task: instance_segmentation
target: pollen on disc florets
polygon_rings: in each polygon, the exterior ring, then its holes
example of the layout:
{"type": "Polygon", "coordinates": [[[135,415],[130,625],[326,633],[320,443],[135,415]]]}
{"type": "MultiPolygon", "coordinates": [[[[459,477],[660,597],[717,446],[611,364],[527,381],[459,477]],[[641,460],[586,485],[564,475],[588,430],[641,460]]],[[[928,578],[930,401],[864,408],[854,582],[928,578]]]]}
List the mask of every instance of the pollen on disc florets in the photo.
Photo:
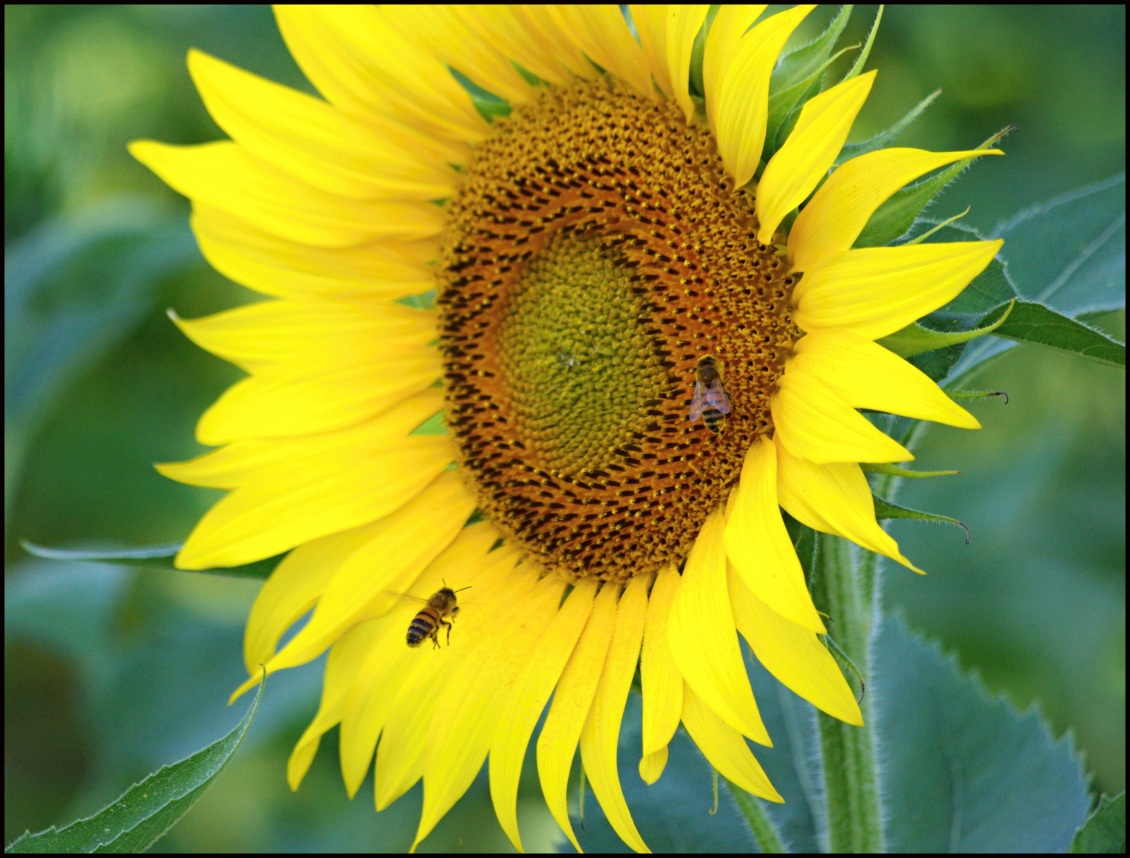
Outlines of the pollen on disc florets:
{"type": "Polygon", "coordinates": [[[752,194],[734,190],[708,129],[689,123],[672,102],[641,97],[608,79],[550,88],[508,117],[471,157],[462,187],[452,203],[437,273],[448,424],[457,442],[459,464],[484,513],[534,561],[573,580],[588,576],[616,582],[683,560],[708,513],[723,503],[755,438],[772,433],[769,399],[798,332],[790,316],[791,279],[776,252],[757,242],[752,194]],[[688,418],[699,361],[714,356],[733,408],[718,433],[688,418]]]}

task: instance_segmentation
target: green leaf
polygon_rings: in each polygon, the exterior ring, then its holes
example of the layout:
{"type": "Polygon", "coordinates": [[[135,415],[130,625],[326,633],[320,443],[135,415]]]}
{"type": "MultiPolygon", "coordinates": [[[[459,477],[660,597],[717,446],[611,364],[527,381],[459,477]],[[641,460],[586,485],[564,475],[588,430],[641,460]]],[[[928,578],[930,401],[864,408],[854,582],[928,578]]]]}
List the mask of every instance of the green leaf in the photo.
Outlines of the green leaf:
{"type": "Polygon", "coordinates": [[[1067,316],[1125,308],[1125,175],[1119,176],[1079,189],[1027,210],[993,232],[1006,240],[1001,256],[1020,295],[1048,306],[1067,316]]]}
{"type": "Polygon", "coordinates": [[[29,554],[47,559],[120,565],[172,571],[194,574],[211,574],[232,577],[266,580],[281,560],[283,555],[273,557],[235,567],[198,570],[185,570],[174,566],[174,559],[183,544],[175,544],[119,549],[60,549],[38,545],[22,539],[21,545],[29,554]]]}
{"type": "Polygon", "coordinates": [[[217,742],[174,764],[162,768],[128,790],[114,802],[96,814],[60,829],[51,828],[36,834],[24,834],[7,847],[6,851],[16,853],[46,852],[67,853],[90,852],[142,852],[147,850],[187,813],[225,767],[237,750],[248,730],[260,703],[265,685],[265,671],[257,694],[247,713],[232,731],[217,742]]]}
{"type": "MultiPolygon", "coordinates": [[[[1008,288],[966,290],[951,307],[960,304],[962,311],[988,313],[1014,296],[1073,321],[1081,315],[1125,308],[1125,178],[1122,174],[1034,206],[992,232],[1006,240],[999,256],[1006,263],[1008,288]]],[[[1010,343],[988,337],[968,347],[954,368],[954,375],[967,373],[983,362],[1008,348],[1010,343]]],[[[1104,355],[1103,362],[1110,362],[1110,341],[1101,345],[1088,335],[1083,337],[1058,324],[1059,332],[1043,332],[1043,336],[1053,339],[1058,349],[1064,341],[1104,355]]]]}
{"type": "Polygon", "coordinates": [[[1071,844],[1070,853],[1105,853],[1126,854],[1125,792],[1113,798],[1103,794],[1100,800],[1099,806],[1076,834],[1071,844]]]}
{"type": "Polygon", "coordinates": [[[1038,344],[1054,348],[1114,366],[1125,366],[1125,345],[1080,321],[1065,316],[1049,307],[1029,302],[1017,302],[1006,320],[994,331],[997,335],[1018,341],[1038,344]]]}
{"type": "Polygon", "coordinates": [[[954,659],[910,633],[901,621],[886,619],[879,628],[874,647],[874,672],[867,693],[876,699],[876,729],[886,753],[883,782],[886,851],[923,853],[986,852],[1048,853],[1065,851],[1088,813],[1087,783],[1081,761],[1068,739],[1053,740],[1046,724],[1033,710],[1021,715],[1003,700],[991,699],[974,679],[962,674],[954,659]]]}

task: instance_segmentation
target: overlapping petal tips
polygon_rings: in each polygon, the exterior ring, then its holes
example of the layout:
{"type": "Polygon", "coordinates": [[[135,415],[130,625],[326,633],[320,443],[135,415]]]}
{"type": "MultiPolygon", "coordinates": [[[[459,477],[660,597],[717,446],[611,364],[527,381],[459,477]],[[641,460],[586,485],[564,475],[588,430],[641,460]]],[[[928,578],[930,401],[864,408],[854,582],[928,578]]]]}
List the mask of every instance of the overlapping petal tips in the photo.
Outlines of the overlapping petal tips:
{"type": "Polygon", "coordinates": [[[848,330],[817,330],[800,339],[794,347],[793,366],[800,371],[812,374],[853,407],[874,410],[942,423],[968,429],[976,429],[981,427],[974,417],[947,397],[930,378],[906,361],[879,345],[848,330]]]}
{"type": "Polygon", "coordinates": [[[522,850],[517,820],[517,794],[524,756],[538,720],[576,646],[591,612],[597,589],[595,579],[586,579],[577,583],[565,602],[548,623],[544,634],[525,650],[525,663],[514,684],[508,710],[495,727],[490,750],[490,785],[492,800],[501,826],[515,847],[522,850]]]}
{"type": "Polygon", "coordinates": [[[647,613],[649,577],[636,575],[628,583],[617,606],[616,621],[612,642],[601,675],[599,685],[580,737],[581,759],[595,795],[613,828],[628,846],[639,852],[649,852],[632,819],[622,789],[617,764],[618,737],[626,703],[638,662],[647,613]]]}
{"type": "Polygon", "coordinates": [[[786,41],[796,27],[814,6],[799,6],[774,15],[746,32],[756,15],[751,15],[756,9],[723,7],[714,21],[706,41],[704,57],[704,92],[708,121],[727,171],[734,179],[737,187],[743,187],[753,177],[761,157],[766,134],[770,77],[786,41]]]}
{"type": "Polygon", "coordinates": [[[414,240],[440,235],[444,224],[443,210],[412,200],[356,200],[333,195],[275,169],[233,142],[223,142],[181,147],[140,140],[130,145],[130,153],[180,193],[198,202],[213,206],[258,225],[261,229],[288,240],[320,247],[345,247],[391,238],[414,240]]]}
{"type": "Polygon", "coordinates": [[[566,583],[556,576],[546,576],[524,592],[522,583],[536,579],[525,570],[519,570],[506,585],[477,600],[460,618],[460,631],[467,641],[437,693],[441,700],[427,734],[429,738],[425,759],[424,798],[415,844],[420,843],[469,787],[482,766],[492,742],[495,726],[510,714],[512,686],[525,664],[531,640],[537,640],[557,611],[566,583]]]}
{"type": "MultiPolygon", "coordinates": [[[[296,574],[291,566],[307,570],[324,564],[335,571],[327,581],[318,570],[310,575],[324,584],[311,619],[280,651],[265,661],[269,672],[306,663],[321,654],[343,631],[364,620],[379,616],[396,602],[396,593],[404,593],[426,565],[457,539],[475,503],[454,473],[448,473],[393,513],[369,525],[301,544],[280,563],[283,582],[296,574]],[[427,512],[439,508],[450,510],[451,518],[437,524],[427,512]]],[[[291,614],[301,603],[272,587],[264,600],[265,620],[271,624],[262,632],[249,630],[248,636],[258,639],[250,658],[262,658],[264,645],[277,641],[282,631],[276,624],[291,614]]],[[[306,595],[304,586],[297,591],[306,595]]]]}
{"type": "MultiPolygon", "coordinates": [[[[461,699],[447,688],[466,668],[470,650],[480,638],[490,637],[499,621],[499,612],[510,608],[500,594],[509,594],[517,601],[533,597],[536,579],[518,568],[520,554],[506,545],[489,553],[475,568],[465,567],[446,580],[454,587],[457,581],[472,588],[460,594],[461,610],[449,646],[445,640],[439,649],[398,647],[400,670],[389,678],[393,681],[383,691],[395,699],[384,712],[374,780],[374,796],[377,810],[384,809],[432,771],[437,734],[437,719],[444,717],[445,708],[461,699]]],[[[464,772],[470,757],[458,756],[432,785],[424,784],[425,806],[429,815],[448,798],[448,786],[464,772]]],[[[478,700],[470,706],[491,705],[478,700]]],[[[481,754],[476,744],[472,755],[481,754]]],[[[481,717],[481,711],[473,711],[474,717],[481,717]]],[[[483,758],[479,755],[476,772],[483,758]]]]}
{"type": "Polygon", "coordinates": [[[753,595],[731,568],[729,579],[737,625],[759,662],[783,684],[824,712],[848,724],[863,725],[862,717],[855,696],[834,659],[816,634],[783,618],[753,595]]]}
{"type": "Polygon", "coordinates": [[[758,241],[767,245],[772,244],[774,234],[784,217],[803,202],[822,180],[840,152],[857,115],[869,95],[876,73],[872,71],[843,82],[812,98],[803,106],[796,125],[785,143],[770,160],[758,184],[756,206],[759,223],[758,241]]]}
{"type": "Polygon", "coordinates": [[[777,497],[777,459],[775,444],[765,437],[755,442],[747,454],[725,529],[725,548],[730,562],[748,586],[763,602],[786,618],[813,631],[824,633],[825,628],[813,604],[799,561],[780,515],[777,497]]]}
{"type": "Polygon", "coordinates": [[[794,321],[806,332],[832,328],[845,329],[871,341],[892,334],[952,300],[989,264],[1004,242],[996,241],[907,245],[894,247],[863,248],[823,257],[806,272],[794,291],[793,299],[797,307],[794,321]]]}
{"type": "Polygon", "coordinates": [[[776,802],[785,801],[772,785],[741,734],[717,716],[713,710],[704,704],[688,685],[684,690],[683,699],[682,721],[690,737],[709,762],[722,776],[745,791],[764,799],[776,802]]]}
{"type": "MultiPolygon", "coordinates": [[[[401,597],[383,617],[388,624],[387,635],[367,654],[344,708],[340,740],[342,770],[348,792],[353,796],[360,787],[371,764],[378,737],[399,706],[406,706],[421,719],[430,714],[421,710],[440,688],[435,682],[449,670],[453,654],[465,648],[465,638],[461,633],[439,650],[424,648],[425,656],[405,644],[406,630],[422,599],[450,580],[453,587],[489,590],[493,580],[509,575],[518,559],[514,551],[503,548],[491,551],[500,535],[485,521],[465,527],[456,539],[427,568],[406,591],[413,598],[401,597]]],[[[395,778],[378,772],[376,801],[388,803],[419,779],[422,763],[413,757],[413,763],[398,772],[395,778]]],[[[461,604],[475,606],[469,590],[459,596],[461,604]]]]}
{"type": "Polygon", "coordinates": [[[705,21],[709,6],[705,4],[631,4],[629,9],[654,81],[663,94],[677,103],[690,123],[696,109],[689,93],[689,74],[694,43],[705,21]]]}
{"type": "Polygon", "coordinates": [[[794,518],[813,529],[843,537],[867,549],[886,556],[917,572],[922,572],[902,555],[894,539],[881,528],[876,519],[872,494],[861,468],[854,463],[817,464],[792,455],[785,447],[778,446],[778,488],[780,504],[794,518]]]}
{"type": "Polygon", "coordinates": [[[828,255],[837,256],[850,248],[879,206],[906,184],[931,171],[955,162],[987,155],[1001,155],[1000,150],[978,150],[936,153],[918,149],[892,148],[861,155],[840,166],[818,190],[795,221],[789,233],[788,254],[793,272],[805,272],[828,255]]]}
{"type": "Polygon", "coordinates": [[[417,495],[443,471],[451,461],[450,438],[408,434],[441,407],[430,389],[383,416],[346,430],[296,438],[239,441],[188,462],[156,466],[162,474],[185,483],[232,490],[202,517],[177,556],[178,568],[197,569],[239,565],[275,555],[322,536],[356,527],[389,514],[417,495]]]}
{"type": "Polygon", "coordinates": [[[238,216],[199,202],[194,207],[192,227],[204,256],[216,270],[238,283],[263,294],[282,297],[363,297],[368,300],[393,299],[425,292],[434,285],[434,273],[425,264],[437,254],[438,241],[435,237],[409,241],[381,240],[346,248],[323,248],[294,242],[261,229],[238,216]]]}
{"type": "Polygon", "coordinates": [[[446,163],[462,159],[457,147],[437,145],[433,137],[388,119],[383,123],[360,120],[319,99],[266,80],[195,50],[189,52],[189,70],[211,116],[236,143],[258,158],[294,178],[332,194],[358,200],[381,198],[426,201],[453,195],[458,175],[446,163]]]}
{"type": "Polygon", "coordinates": [[[583,5],[563,4],[546,6],[546,14],[558,30],[561,37],[569,41],[601,68],[628,84],[640,94],[650,97],[654,94],[649,68],[640,45],[630,31],[619,6],[612,4],[583,5]]]}
{"type": "Polygon", "coordinates": [[[770,401],[777,440],[795,455],[818,463],[841,462],[892,462],[913,460],[913,454],[884,434],[813,375],[787,369],[770,401]]]}
{"type": "Polygon", "coordinates": [[[380,8],[384,18],[405,40],[414,43],[414,52],[432,55],[444,65],[456,70],[485,90],[515,105],[525,103],[530,97],[534,85],[519,73],[509,57],[490,40],[485,38],[478,21],[465,14],[458,14],[453,6],[445,4],[428,7],[416,5],[389,4],[380,8]]]}
{"type": "Polygon", "coordinates": [[[668,622],[668,633],[672,655],[682,676],[699,697],[727,723],[755,741],[768,746],[771,742],[758,711],[748,679],[737,638],[726,580],[725,523],[720,509],[708,516],[686,561],[678,592],[674,600],[668,622]]]}
{"type": "Polygon", "coordinates": [[[217,445],[245,439],[294,436],[344,429],[387,411],[433,384],[442,372],[440,356],[427,346],[434,337],[434,314],[402,306],[349,299],[331,301],[301,298],[248,305],[203,319],[188,321],[171,314],[173,320],[193,342],[252,373],[252,377],[233,385],[204,413],[197,427],[197,437],[204,444],[217,445]]]}
{"type": "Polygon", "coordinates": [[[332,647],[326,663],[322,696],[318,712],[292,751],[287,768],[288,782],[292,790],[297,790],[316,754],[322,736],[342,721],[346,700],[355,683],[359,671],[374,646],[380,645],[388,632],[387,623],[368,622],[357,626],[344,633],[332,647]]]}
{"type": "MultiPolygon", "coordinates": [[[[382,706],[381,742],[376,754],[376,768],[373,791],[377,811],[381,811],[399,798],[427,773],[436,736],[433,720],[438,712],[452,702],[452,695],[445,691],[448,683],[463,670],[476,670],[476,663],[467,659],[467,647],[481,636],[493,635],[498,621],[497,612],[505,597],[519,602],[530,597],[536,582],[533,576],[519,569],[522,555],[512,547],[503,545],[473,565],[464,563],[460,570],[445,569],[451,587],[463,586],[472,588],[460,594],[461,611],[449,646],[444,639],[440,649],[410,649],[401,642],[398,673],[390,675],[390,684],[385,689],[394,699],[387,709],[382,706]]],[[[443,781],[433,786],[433,801],[443,800],[443,781]]],[[[428,588],[441,586],[431,577],[437,570],[438,562],[428,569],[428,588]]]]}
{"type": "MultiPolygon", "coordinates": [[[[489,134],[490,127],[475,106],[470,94],[450,73],[449,69],[432,53],[424,50],[389,21],[387,14],[374,7],[342,6],[275,6],[275,14],[285,43],[307,78],[330,103],[357,116],[392,117],[429,135],[462,142],[477,142],[489,134]]],[[[442,7],[418,6],[415,15],[445,15],[442,7]]]]}
{"type": "Polygon", "coordinates": [[[659,571],[650,595],[640,665],[642,709],[642,741],[640,776],[647,783],[654,783],[661,774],[666,761],[666,749],[678,726],[682,709],[682,693],[684,683],[670,650],[668,627],[670,609],[679,588],[680,577],[674,566],[667,566],[659,571]]]}
{"type": "Polygon", "coordinates": [[[574,847],[582,851],[569,821],[566,793],[570,769],[589,712],[593,702],[604,663],[608,654],[615,624],[617,601],[616,587],[603,587],[596,597],[589,619],[558,682],[550,708],[537,743],[537,765],[542,790],[551,813],[574,847]]]}
{"type": "Polygon", "coordinates": [[[476,6],[462,5],[450,5],[448,12],[463,19],[468,27],[473,27],[481,36],[482,40],[497,47],[501,55],[511,59],[526,71],[551,84],[562,85],[568,83],[574,76],[581,77],[595,73],[595,69],[569,41],[558,36],[556,29],[543,6],[497,4],[476,6]]]}

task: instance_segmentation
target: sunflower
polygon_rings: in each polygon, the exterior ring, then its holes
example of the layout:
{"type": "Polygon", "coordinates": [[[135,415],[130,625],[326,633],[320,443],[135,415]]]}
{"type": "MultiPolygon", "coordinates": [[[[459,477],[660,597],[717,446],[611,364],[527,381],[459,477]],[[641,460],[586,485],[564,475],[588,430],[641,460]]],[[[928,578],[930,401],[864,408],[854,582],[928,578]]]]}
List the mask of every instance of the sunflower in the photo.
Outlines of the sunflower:
{"type": "Polygon", "coordinates": [[[770,745],[747,678],[739,636],[776,679],[831,717],[861,725],[856,699],[821,639],[826,632],[780,512],[913,568],[878,523],[861,463],[896,463],[913,457],[856,410],[868,409],[975,429],[978,423],[913,366],[875,342],[949,302],[995,257],[1000,241],[852,248],[874,211],[904,185],[935,169],[990,152],[875,149],[833,167],[875,77],[858,73],[796,105],[785,125],[769,84],[787,40],[811,6],[759,18],[764,9],[644,6],[457,7],[277,9],[282,36],[321,99],[284,88],[193,51],[188,65],[209,111],[232,141],[183,148],[138,141],[132,153],[193,203],[193,227],[204,255],[219,272],[270,299],[199,320],[174,319],[191,340],[248,372],[200,418],[198,440],[219,450],[159,470],[172,479],[229,492],[199,522],[176,559],[186,570],[237,565],[285,553],[251,610],[243,655],[252,677],[308,662],[329,650],[321,708],[291,756],[288,779],[297,789],[326,731],[338,725],[345,786],[354,795],[375,756],[375,805],[381,810],[423,779],[418,844],[466,790],[489,754],[490,790],[501,826],[520,849],[515,800],[523,758],[546,704],[535,757],[547,805],[572,843],[565,787],[575,752],[612,826],[631,848],[646,850],[622,794],[615,752],[625,705],[638,667],[643,709],[639,775],[654,783],[680,723],[718,772],[752,795],[780,801],[745,740],[770,745]],[[283,634],[309,617],[280,649],[283,634]]]}

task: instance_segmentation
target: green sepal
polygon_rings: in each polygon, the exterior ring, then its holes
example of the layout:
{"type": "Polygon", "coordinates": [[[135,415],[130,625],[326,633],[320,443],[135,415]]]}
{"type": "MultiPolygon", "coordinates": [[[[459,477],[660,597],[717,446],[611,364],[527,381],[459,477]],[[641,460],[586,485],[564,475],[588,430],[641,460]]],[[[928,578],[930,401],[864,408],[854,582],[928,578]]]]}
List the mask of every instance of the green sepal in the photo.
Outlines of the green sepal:
{"type": "Polygon", "coordinates": [[[38,545],[22,539],[20,544],[29,554],[46,559],[120,565],[197,574],[209,574],[266,581],[284,555],[279,555],[239,566],[198,570],[185,570],[174,566],[174,560],[184,544],[172,544],[121,549],[61,549],[38,545]]]}
{"type": "Polygon", "coordinates": [[[1077,853],[1126,854],[1125,791],[1112,798],[1107,795],[1101,796],[1099,805],[1075,835],[1068,852],[1077,853]]]}
{"type": "Polygon", "coordinates": [[[961,473],[956,470],[922,471],[911,470],[887,463],[862,463],[861,468],[866,472],[882,474],[902,478],[929,478],[956,475],[961,473]]]}
{"type": "Polygon", "coordinates": [[[866,140],[854,143],[846,143],[835,163],[841,164],[858,156],[889,147],[913,122],[917,120],[940,95],[942,90],[938,89],[924,98],[901,118],[889,127],[866,140]]]}
{"type": "MultiPolygon", "coordinates": [[[[946,331],[934,330],[916,322],[891,335],[876,341],[881,345],[903,358],[907,358],[920,354],[962,344],[998,330],[1008,318],[1017,302],[1013,301],[993,310],[979,319],[973,321],[973,327],[946,331]]],[[[959,325],[959,320],[955,317],[952,322],[959,325]]]]}
{"type": "MultiPolygon", "coordinates": [[[[888,245],[908,232],[925,208],[942,189],[954,180],[972,164],[976,157],[971,157],[954,163],[932,176],[900,190],[890,197],[873,215],[855,243],[854,247],[879,247],[888,245]]],[[[990,148],[1012,130],[1011,125],[997,133],[975,148],[981,150],[990,148]]]]}
{"type": "Polygon", "coordinates": [[[1009,396],[1007,392],[1003,391],[956,390],[945,389],[945,394],[955,401],[960,400],[964,401],[997,398],[1003,398],[1006,406],[1009,402],[1009,396]]]}
{"type": "Polygon", "coordinates": [[[59,829],[53,827],[35,834],[26,833],[8,845],[5,851],[15,853],[51,852],[56,853],[138,853],[146,851],[186,814],[231,760],[246,734],[262,699],[266,676],[264,671],[256,696],[247,712],[234,729],[221,739],[179,762],[163,767],[130,788],[116,800],[95,814],[59,829]]]}
{"type": "Polygon", "coordinates": [[[963,529],[966,534],[966,545],[972,540],[969,529],[964,523],[954,518],[934,513],[930,513],[911,509],[891,503],[873,494],[876,520],[907,519],[955,525],[963,529]]]}
{"type": "Polygon", "coordinates": [[[994,333],[999,336],[1022,342],[1033,343],[1050,347],[1113,366],[1125,366],[1125,345],[1077,319],[1073,319],[1039,303],[1021,301],[1015,302],[1015,307],[1007,319],[994,333]]]}
{"type": "Polygon", "coordinates": [[[844,51],[834,53],[835,45],[847,25],[852,9],[851,5],[841,7],[822,33],[811,41],[782,57],[773,72],[770,85],[769,113],[762,164],[767,163],[769,159],[783,144],[795,123],[800,110],[807,101],[821,91],[824,73],[830,63],[844,51]]]}

